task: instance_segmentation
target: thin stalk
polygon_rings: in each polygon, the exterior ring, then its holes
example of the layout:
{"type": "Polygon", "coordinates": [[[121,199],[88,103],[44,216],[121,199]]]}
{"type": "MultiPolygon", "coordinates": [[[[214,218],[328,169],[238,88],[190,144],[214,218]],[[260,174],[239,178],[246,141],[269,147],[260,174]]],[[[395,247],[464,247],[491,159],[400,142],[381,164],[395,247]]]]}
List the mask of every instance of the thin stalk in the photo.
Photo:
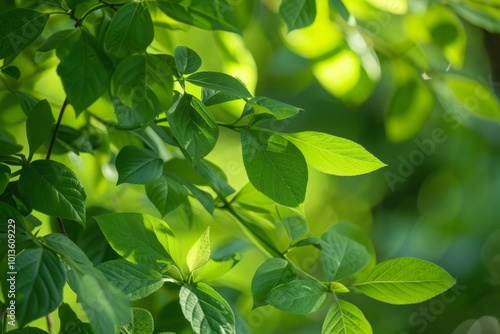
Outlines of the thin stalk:
{"type": "Polygon", "coordinates": [[[48,151],[46,156],[46,160],[50,160],[51,155],[57,136],[65,110],[68,104],[68,102],[67,97],[64,101],[59,114],[52,136],[48,151]]]}

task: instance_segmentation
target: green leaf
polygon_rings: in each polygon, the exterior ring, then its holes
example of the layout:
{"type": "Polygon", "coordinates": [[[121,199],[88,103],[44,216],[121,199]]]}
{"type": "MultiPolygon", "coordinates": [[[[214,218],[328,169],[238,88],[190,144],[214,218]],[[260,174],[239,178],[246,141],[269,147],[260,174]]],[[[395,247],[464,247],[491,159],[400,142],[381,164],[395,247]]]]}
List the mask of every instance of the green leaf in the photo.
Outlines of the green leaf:
{"type": "MultiPolygon", "coordinates": [[[[5,261],[8,255],[14,256],[16,251],[19,252],[26,247],[35,245],[38,246],[37,239],[33,237],[27,228],[24,222],[23,217],[20,212],[8,204],[0,200],[0,261],[5,261]],[[14,237],[15,235],[15,249],[11,248],[13,235],[12,232],[13,226],[15,226],[14,237]]],[[[16,268],[10,268],[9,266],[8,271],[12,271],[16,268]]]]}
{"type": "Polygon", "coordinates": [[[196,284],[187,284],[182,287],[179,294],[179,300],[184,316],[191,324],[192,328],[196,334],[235,334],[235,320],[233,312],[228,303],[213,289],[209,286],[203,283],[196,284]]]}
{"type": "Polygon", "coordinates": [[[330,0],[329,2],[330,4],[339,15],[347,22],[351,16],[348,10],[345,6],[342,0],[330,0]]]}
{"type": "Polygon", "coordinates": [[[227,102],[239,99],[240,98],[236,95],[207,88],[202,88],[202,99],[203,103],[207,106],[210,106],[227,102]]]}
{"type": "Polygon", "coordinates": [[[111,85],[110,92],[118,119],[119,124],[124,126],[137,125],[136,122],[140,119],[142,125],[147,124],[164,110],[168,108],[172,101],[172,92],[173,82],[172,73],[169,65],[160,56],[145,54],[136,54],[128,57],[119,63],[113,75],[111,85]]]}
{"type": "Polygon", "coordinates": [[[57,69],[57,73],[61,78],[69,103],[73,106],[77,115],[93,104],[108,88],[110,81],[113,67],[110,61],[101,49],[94,37],[84,30],[80,30],[80,35],[76,41],[69,49],[69,54],[63,58],[57,69]]]}
{"type": "Polygon", "coordinates": [[[86,314],[95,333],[114,333],[116,328],[127,322],[130,314],[129,311],[130,305],[124,294],[111,284],[101,272],[95,268],[92,263],[79,247],[67,237],[59,233],[54,233],[43,237],[43,240],[50,248],[56,250],[70,269],[67,270],[68,276],[68,282],[70,286],[76,293],[78,297],[78,301],[82,306],[86,314]]]}
{"type": "Polygon", "coordinates": [[[305,280],[296,280],[280,285],[273,289],[268,295],[266,299],[267,303],[279,309],[289,313],[300,314],[307,314],[317,311],[323,304],[329,292],[327,288],[317,281],[305,280]]]}
{"type": "Polygon", "coordinates": [[[0,60],[11,56],[15,56],[35,41],[41,34],[47,22],[49,16],[45,14],[30,9],[22,8],[17,8],[0,13],[0,22],[3,22],[0,26],[0,60]]]}
{"type": "Polygon", "coordinates": [[[248,103],[252,105],[254,109],[256,114],[263,113],[273,115],[276,119],[280,120],[289,118],[294,116],[299,113],[303,109],[288,104],[265,97],[261,96],[257,96],[250,99],[248,103]]]}
{"type": "Polygon", "coordinates": [[[223,92],[234,95],[240,98],[250,98],[253,96],[251,94],[242,82],[235,78],[231,76],[224,73],[205,71],[192,74],[185,80],[195,85],[214,90],[223,92]]]}
{"type": "Polygon", "coordinates": [[[448,103],[450,98],[456,100],[458,105],[466,112],[471,112],[478,116],[496,120],[500,119],[500,105],[498,100],[494,94],[489,88],[479,81],[462,75],[450,73],[447,73],[442,76],[444,80],[444,89],[448,88],[452,95],[438,95],[438,98],[445,99],[444,107],[448,103]]]}
{"type": "Polygon", "coordinates": [[[343,222],[339,222],[331,226],[330,229],[332,233],[336,233],[344,236],[364,246],[370,255],[370,260],[367,266],[364,267],[363,270],[373,267],[376,263],[376,254],[375,249],[372,242],[370,238],[365,231],[358,226],[351,223],[343,222]]]}
{"type": "Polygon", "coordinates": [[[21,73],[18,67],[14,66],[6,66],[8,67],[4,67],[1,69],[2,73],[4,73],[17,80],[20,78],[21,74],[21,73]]]}
{"type": "Polygon", "coordinates": [[[241,129],[241,139],[244,165],[250,181],[255,188],[274,201],[280,204],[291,207],[296,207],[303,203],[305,196],[308,177],[307,164],[301,152],[291,143],[284,138],[266,131],[241,129]]]}
{"type": "Polygon", "coordinates": [[[187,264],[191,272],[199,268],[204,265],[209,261],[211,252],[210,247],[210,236],[209,238],[210,227],[208,227],[202,234],[190,249],[187,255],[187,264]]]}
{"type": "Polygon", "coordinates": [[[52,126],[54,123],[54,119],[52,113],[51,107],[46,99],[45,99],[38,102],[32,109],[28,115],[26,122],[26,129],[30,151],[30,156],[31,158],[36,151],[46,140],[52,132],[52,126]]]}
{"type": "Polygon", "coordinates": [[[336,232],[333,228],[329,228],[322,236],[321,238],[324,242],[322,246],[321,259],[326,278],[330,281],[336,281],[349,276],[359,271],[369,263],[371,256],[363,245],[336,232]]]}
{"type": "Polygon", "coordinates": [[[18,328],[8,332],[11,334],[47,334],[49,333],[36,327],[31,327],[27,326],[29,327],[18,328]]]}
{"type": "Polygon", "coordinates": [[[15,305],[15,312],[17,324],[22,327],[31,322],[54,311],[62,301],[63,288],[66,282],[66,277],[64,269],[57,255],[52,252],[39,247],[37,248],[28,248],[17,254],[14,268],[9,268],[1,281],[7,283],[2,285],[2,291],[4,296],[8,296],[11,288],[16,292],[15,305]]]}
{"type": "Polygon", "coordinates": [[[109,243],[114,250],[125,259],[131,262],[149,267],[161,271],[166,267],[179,261],[181,257],[179,244],[173,233],[166,223],[162,220],[149,215],[136,213],[117,213],[97,216],[95,218],[109,243]]]}
{"type": "Polygon", "coordinates": [[[454,11],[466,20],[481,28],[494,33],[500,33],[500,11],[498,7],[498,3],[494,1],[490,3],[486,2],[483,3],[474,1],[457,1],[455,0],[448,3],[454,11]]]}
{"type": "Polygon", "coordinates": [[[63,43],[63,40],[67,38],[70,34],[74,32],[74,30],[72,29],[65,29],[67,30],[63,30],[57,31],[49,36],[38,49],[37,51],[42,52],[47,52],[56,49],[60,43],[63,43]]]}
{"type": "Polygon", "coordinates": [[[269,293],[277,286],[288,283],[296,279],[297,273],[294,267],[286,260],[276,258],[272,258],[265,261],[256,271],[252,280],[251,287],[253,298],[253,308],[259,307],[267,304],[266,299],[269,293]]]}
{"type": "Polygon", "coordinates": [[[33,108],[40,100],[36,98],[29,94],[20,91],[16,91],[15,93],[19,101],[22,110],[25,115],[29,115],[30,112],[33,108]]]}
{"type": "Polygon", "coordinates": [[[331,282],[329,287],[331,292],[341,294],[349,293],[350,291],[344,284],[337,282],[331,282]]]}
{"type": "Polygon", "coordinates": [[[59,333],[62,334],[71,334],[75,333],[84,334],[93,334],[92,328],[89,323],[84,323],[79,319],[75,313],[68,304],[62,303],[58,309],[58,315],[61,323],[60,327],[61,329],[59,333]]]}
{"type": "Polygon", "coordinates": [[[163,168],[163,161],[158,157],[156,153],[149,149],[132,146],[126,146],[121,149],[116,158],[115,164],[118,172],[119,177],[117,183],[117,185],[122,183],[145,184],[155,181],[161,176],[163,168]]]}
{"type": "MultiPolygon", "coordinates": [[[[94,147],[92,140],[89,136],[81,131],[75,129],[65,125],[61,125],[58,130],[56,143],[64,153],[71,151],[77,154],[82,152],[89,153],[93,153],[94,147]]],[[[56,153],[56,146],[54,146],[53,153],[56,153]]]]}
{"type": "Polygon", "coordinates": [[[112,260],[100,264],[96,266],[106,277],[109,281],[126,295],[128,299],[132,301],[141,299],[146,297],[162,287],[163,285],[162,275],[157,271],[148,267],[136,264],[123,260],[112,260]]]}
{"type": "Polygon", "coordinates": [[[283,0],[279,8],[279,16],[281,20],[285,23],[290,31],[306,27],[312,24],[316,16],[316,5],[315,0],[283,0]]]}
{"type": "Polygon", "coordinates": [[[22,146],[17,144],[15,138],[10,133],[5,130],[1,128],[0,129],[0,155],[4,155],[6,156],[11,155],[17,153],[23,149],[23,147],[22,146]]]}
{"type": "Polygon", "coordinates": [[[296,145],[304,155],[308,164],[320,171],[328,174],[346,176],[358,175],[368,173],[378,169],[386,165],[380,161],[360,145],[352,141],[324,133],[309,131],[291,134],[279,134],[281,135],[296,145]]]}
{"type": "Polygon", "coordinates": [[[202,160],[194,162],[194,168],[199,175],[210,181],[210,183],[215,190],[222,195],[227,196],[235,192],[235,191],[227,182],[224,175],[222,170],[218,169],[213,169],[218,167],[207,162],[202,160]]]}
{"type": "Polygon", "coordinates": [[[0,164],[0,194],[3,193],[7,186],[9,182],[11,173],[11,169],[6,165],[2,164],[0,164]]]}
{"type": "Polygon", "coordinates": [[[152,334],[154,329],[154,322],[153,318],[151,314],[148,310],[140,308],[132,308],[132,316],[131,323],[126,326],[120,330],[120,334],[131,334],[129,333],[138,334],[152,334]]]}
{"type": "Polygon", "coordinates": [[[212,151],[217,141],[219,133],[219,129],[213,116],[200,100],[193,96],[188,94],[184,94],[178,98],[167,112],[167,118],[169,122],[172,133],[180,144],[194,161],[198,160],[202,158],[212,151]]]}
{"type": "Polygon", "coordinates": [[[348,302],[341,300],[337,300],[337,302],[331,306],[326,316],[322,329],[322,334],[373,334],[372,329],[370,324],[361,311],[354,305],[348,302]]]}
{"type": "Polygon", "coordinates": [[[147,196],[158,210],[163,217],[168,213],[173,210],[186,201],[188,194],[187,189],[176,179],[168,175],[163,175],[152,183],[148,183],[145,187],[147,196]]]}
{"type": "Polygon", "coordinates": [[[202,63],[202,61],[198,54],[193,50],[185,46],[178,46],[174,51],[175,60],[176,66],[180,74],[189,74],[193,73],[199,69],[202,63]]]}
{"type": "Polygon", "coordinates": [[[196,0],[186,3],[180,2],[177,0],[156,0],[159,8],[170,17],[178,21],[204,29],[211,30],[223,30],[238,33],[240,32],[231,2],[227,0],[206,1],[202,0],[196,0]]]}
{"type": "Polygon", "coordinates": [[[179,179],[179,180],[193,195],[202,205],[211,215],[213,215],[215,207],[214,199],[213,198],[211,194],[202,190],[190,183],[185,181],[186,180],[179,179]]]}
{"type": "Polygon", "coordinates": [[[453,285],[455,281],[447,272],[440,267],[432,263],[414,258],[399,258],[383,262],[370,269],[363,272],[358,276],[352,286],[368,296],[381,301],[392,304],[407,304],[418,303],[429,299],[445,291],[453,285]]]}
{"type": "Polygon", "coordinates": [[[22,198],[34,209],[51,216],[69,219],[73,220],[85,227],[86,199],[86,195],[83,187],[79,180],[72,170],[61,163],[49,160],[38,160],[32,162],[28,165],[23,166],[19,182],[19,188],[22,198]]]}
{"type": "Polygon", "coordinates": [[[240,253],[235,253],[223,259],[217,260],[209,259],[207,263],[197,270],[194,276],[194,282],[205,281],[209,281],[214,280],[222,276],[231,270],[241,259],[240,253]]]}
{"type": "Polygon", "coordinates": [[[145,51],[154,38],[154,29],[152,20],[148,10],[144,3],[132,2],[122,5],[114,15],[106,31],[104,42],[104,48],[109,55],[113,56],[113,60],[120,58],[124,58],[133,53],[137,53],[145,51]]]}
{"type": "Polygon", "coordinates": [[[302,216],[298,215],[290,215],[282,217],[283,226],[284,225],[290,240],[290,244],[294,243],[297,239],[307,234],[308,232],[308,225],[306,220],[302,216]]]}

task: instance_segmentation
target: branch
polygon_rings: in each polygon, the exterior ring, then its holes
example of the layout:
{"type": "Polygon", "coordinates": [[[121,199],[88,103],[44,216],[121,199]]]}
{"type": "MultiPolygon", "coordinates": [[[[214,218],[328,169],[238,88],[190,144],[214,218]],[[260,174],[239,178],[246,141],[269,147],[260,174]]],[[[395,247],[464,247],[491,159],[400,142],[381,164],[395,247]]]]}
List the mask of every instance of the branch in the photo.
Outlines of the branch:
{"type": "Polygon", "coordinates": [[[46,160],[50,160],[51,155],[57,136],[59,129],[64,113],[65,110],[68,104],[68,102],[67,97],[64,101],[59,114],[52,136],[48,151],[46,156],[46,160]]]}

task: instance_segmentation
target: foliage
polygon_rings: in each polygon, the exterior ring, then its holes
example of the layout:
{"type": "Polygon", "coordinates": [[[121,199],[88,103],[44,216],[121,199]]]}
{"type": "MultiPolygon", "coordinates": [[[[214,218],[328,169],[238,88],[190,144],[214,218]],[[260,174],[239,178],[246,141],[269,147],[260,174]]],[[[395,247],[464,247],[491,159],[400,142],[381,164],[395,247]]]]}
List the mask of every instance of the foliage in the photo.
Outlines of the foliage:
{"type": "MultiPolygon", "coordinates": [[[[313,233],[303,211],[311,169],[340,177],[366,174],[387,166],[361,145],[348,139],[317,131],[284,131],[281,126],[304,112],[299,107],[254,93],[254,88],[232,75],[203,66],[207,60],[197,50],[165,40],[163,34],[188,27],[242,34],[252,17],[252,10],[238,11],[232,1],[55,1],[40,4],[35,1],[8,2],[0,16],[0,54],[4,84],[9,94],[20,101],[15,113],[25,132],[14,137],[2,123],[0,127],[0,239],[2,247],[2,267],[16,265],[16,322],[20,332],[45,332],[28,324],[57,310],[61,332],[110,333],[152,333],[160,317],[148,302],[168,291],[167,299],[177,301],[178,308],[195,333],[245,333],[240,309],[226,289],[234,288],[228,274],[249,255],[246,248],[259,249],[267,256],[248,276],[251,285],[237,294],[252,293],[253,309],[270,306],[293,315],[325,311],[322,333],[372,333],[372,327],[359,308],[344,299],[352,291],[389,304],[410,304],[425,301],[451,288],[456,281],[438,265],[411,257],[401,257],[377,263],[374,248],[365,232],[353,225],[333,225],[321,233],[313,233]],[[238,135],[244,169],[249,182],[240,188],[230,184],[225,168],[208,160],[229,130],[238,135]],[[157,211],[124,212],[98,196],[108,168],[115,177],[114,196],[129,189],[139,191],[157,211]],[[56,76],[60,95],[38,96],[23,64],[34,60],[40,74],[56,76]],[[247,245],[231,244],[225,249],[219,241],[233,238],[234,230],[217,227],[219,217],[226,215],[245,232],[247,245]],[[99,171],[95,179],[71,161],[93,160],[99,171]],[[300,264],[295,254],[306,253],[322,270],[314,272],[300,264]],[[196,239],[187,243],[170,221],[179,219],[196,239]],[[13,238],[10,221],[15,220],[15,261],[6,255],[8,240],[13,238]],[[71,123],[61,123],[71,109],[76,113],[71,123]],[[41,229],[37,216],[55,228],[41,229]],[[76,294],[76,302],[68,303],[67,294],[76,294]]],[[[311,60],[311,72],[325,90],[351,105],[362,104],[370,95],[382,71],[380,59],[395,57],[386,64],[393,76],[392,93],[385,118],[387,137],[396,142],[407,140],[420,131],[435,104],[455,104],[482,118],[499,119],[500,109],[495,96],[485,84],[463,73],[466,31],[460,17],[486,29],[498,32],[498,10],[472,2],[426,3],[415,9],[402,0],[392,7],[377,1],[283,1],[276,12],[284,27],[283,40],[292,51],[311,60]],[[376,36],[369,29],[382,11],[392,24],[379,24],[376,36]],[[470,91],[477,95],[476,103],[470,103],[470,91]],[[413,28],[425,20],[426,30],[413,28]],[[395,35],[394,25],[406,33],[395,35]]],[[[10,303],[9,267],[2,279],[3,309],[10,303]]],[[[175,323],[166,323],[161,330],[173,328],[175,323]]]]}

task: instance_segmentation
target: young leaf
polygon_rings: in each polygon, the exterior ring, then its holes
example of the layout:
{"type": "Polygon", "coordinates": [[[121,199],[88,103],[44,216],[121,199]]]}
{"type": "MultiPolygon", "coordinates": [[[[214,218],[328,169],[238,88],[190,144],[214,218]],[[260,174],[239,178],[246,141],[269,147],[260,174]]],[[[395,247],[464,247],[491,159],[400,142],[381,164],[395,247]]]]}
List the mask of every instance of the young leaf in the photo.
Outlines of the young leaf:
{"type": "Polygon", "coordinates": [[[114,103],[119,122],[123,125],[132,125],[137,120],[141,120],[143,125],[147,124],[151,120],[169,107],[172,101],[172,92],[173,82],[172,73],[169,65],[160,56],[145,54],[136,54],[128,57],[119,63],[113,75],[111,83],[110,94],[114,103]],[[113,97],[119,99],[114,101],[113,97]]]}
{"type": "Polygon", "coordinates": [[[50,135],[52,131],[52,127],[54,120],[52,113],[51,107],[46,99],[45,99],[38,102],[32,109],[28,115],[26,122],[26,129],[30,151],[30,157],[32,157],[35,152],[45,141],[50,135]]]}
{"type": "Polygon", "coordinates": [[[3,296],[7,296],[12,285],[15,285],[16,297],[15,312],[17,324],[22,327],[34,320],[52,312],[58,307],[62,300],[62,294],[66,279],[65,271],[57,255],[52,252],[40,247],[35,248],[28,248],[16,255],[15,268],[17,275],[8,273],[15,270],[8,270],[2,280],[7,283],[2,285],[3,296]]]}
{"type": "Polygon", "coordinates": [[[68,100],[74,108],[77,115],[94,103],[108,88],[110,81],[113,67],[110,61],[101,49],[94,37],[85,30],[81,30],[80,35],[76,41],[69,49],[69,54],[63,58],[57,69],[57,73],[61,78],[68,100]]]}
{"type": "Polygon", "coordinates": [[[201,59],[197,53],[191,49],[185,46],[178,46],[174,51],[175,60],[176,66],[180,74],[189,74],[193,73],[199,69],[202,63],[201,59]]]}
{"type": "Polygon", "coordinates": [[[256,271],[252,280],[251,287],[253,298],[253,308],[259,307],[267,304],[266,299],[269,293],[277,286],[288,283],[296,279],[297,273],[294,267],[286,260],[275,258],[267,259],[256,271]]]}
{"type": "Polygon", "coordinates": [[[2,73],[4,73],[17,80],[20,78],[21,74],[21,73],[18,67],[14,66],[6,66],[8,67],[4,67],[1,69],[2,73]]]}
{"type": "Polygon", "coordinates": [[[306,27],[312,24],[316,16],[316,5],[315,0],[283,0],[279,8],[279,16],[283,22],[287,25],[289,31],[306,27]]]}
{"type": "Polygon", "coordinates": [[[371,257],[365,247],[357,242],[336,232],[334,229],[330,228],[322,235],[321,239],[324,241],[322,245],[321,259],[326,278],[330,281],[336,281],[351,275],[359,271],[369,263],[371,257]]]}
{"type": "Polygon", "coordinates": [[[290,240],[290,244],[294,243],[297,239],[307,234],[308,232],[308,225],[306,220],[302,216],[298,215],[291,215],[282,217],[282,221],[288,234],[290,240]]]}
{"type": "Polygon", "coordinates": [[[348,302],[339,299],[335,304],[332,305],[327,314],[322,329],[321,334],[373,334],[372,329],[370,324],[361,311],[354,305],[348,302]]]}
{"type": "Polygon", "coordinates": [[[184,317],[191,323],[192,328],[196,334],[235,334],[235,320],[233,312],[228,303],[213,289],[209,286],[203,283],[196,284],[187,284],[182,287],[179,294],[179,300],[184,317]]]}
{"type": "Polygon", "coordinates": [[[407,304],[418,303],[429,299],[445,291],[453,285],[455,281],[448,273],[438,266],[429,262],[413,258],[399,258],[383,262],[370,269],[363,272],[358,276],[352,286],[368,296],[381,301],[392,304],[407,304]]]}
{"type": "Polygon", "coordinates": [[[210,228],[208,227],[202,234],[192,247],[190,249],[187,255],[187,264],[191,272],[199,268],[204,265],[209,261],[211,252],[210,247],[210,241],[209,234],[210,228]]]}
{"type": "Polygon", "coordinates": [[[132,308],[131,322],[120,329],[120,334],[131,334],[129,333],[138,334],[152,334],[154,329],[154,322],[153,318],[151,314],[148,310],[140,308],[132,308]]]}
{"type": "Polygon", "coordinates": [[[144,3],[134,2],[123,4],[114,15],[106,31],[104,42],[104,47],[107,53],[115,60],[119,58],[124,58],[133,53],[137,53],[145,51],[154,38],[154,26],[149,12],[144,3]]]}
{"type": "Polygon", "coordinates": [[[299,113],[302,109],[288,104],[265,97],[261,96],[257,96],[250,99],[248,103],[253,106],[256,114],[264,113],[272,115],[279,120],[286,119],[294,116],[299,113]]]}
{"type": "Polygon", "coordinates": [[[281,137],[272,133],[255,129],[249,130],[241,129],[241,139],[244,165],[250,181],[255,188],[279,204],[291,207],[296,207],[303,203],[305,196],[308,177],[307,165],[305,160],[300,151],[293,144],[281,137]]]}
{"type": "Polygon", "coordinates": [[[329,292],[327,288],[317,281],[305,280],[293,280],[293,281],[280,285],[273,289],[268,295],[266,299],[267,303],[279,309],[289,313],[300,314],[307,314],[317,311],[323,304],[329,292]]]}
{"type": "Polygon", "coordinates": [[[14,56],[16,55],[35,41],[41,34],[48,20],[49,15],[25,8],[16,8],[4,12],[0,14],[0,22],[3,22],[0,26],[0,59],[4,59],[10,56],[14,56]]]}
{"type": "Polygon", "coordinates": [[[224,275],[230,270],[239,262],[241,258],[239,253],[235,253],[222,260],[217,260],[209,259],[208,262],[199,269],[197,271],[194,276],[194,282],[205,281],[209,281],[214,280],[224,275]]]}
{"type": "Polygon", "coordinates": [[[195,73],[186,78],[187,81],[195,85],[210,89],[227,93],[234,95],[240,98],[249,98],[253,96],[251,94],[242,82],[235,78],[231,76],[224,73],[204,71],[195,73]]]}
{"type": "Polygon", "coordinates": [[[148,267],[122,260],[112,260],[100,264],[96,266],[106,277],[110,282],[125,294],[128,299],[132,301],[144,298],[162,287],[163,285],[162,275],[157,271],[148,267]]]}
{"type": "Polygon", "coordinates": [[[218,0],[215,2],[201,1],[197,1],[190,3],[184,3],[177,0],[155,0],[161,10],[170,17],[178,21],[204,29],[211,30],[223,30],[231,32],[239,33],[240,31],[235,15],[234,10],[228,0],[218,0]]]}
{"type": "Polygon", "coordinates": [[[163,175],[155,181],[151,183],[146,184],[146,193],[149,200],[153,203],[163,217],[164,216],[186,201],[188,194],[187,189],[177,180],[168,175],[163,175]]]}
{"type": "Polygon", "coordinates": [[[318,132],[308,131],[290,134],[279,134],[281,135],[296,145],[304,155],[308,164],[320,171],[328,174],[344,176],[350,176],[368,173],[378,169],[386,165],[380,161],[360,145],[356,143],[346,139],[318,132]]]}
{"type": "Polygon", "coordinates": [[[161,176],[163,168],[163,161],[158,157],[156,153],[148,149],[135,147],[136,146],[126,146],[121,149],[116,158],[115,164],[118,172],[119,177],[116,185],[123,183],[142,184],[146,184],[154,181],[161,176]]]}
{"type": "Polygon", "coordinates": [[[114,250],[125,259],[131,262],[149,267],[160,271],[169,265],[173,264],[181,258],[180,253],[180,246],[172,231],[164,221],[149,215],[136,213],[119,213],[113,214],[102,215],[94,217],[109,243],[114,250]],[[130,253],[130,249],[135,250],[130,253]]]}
{"type": "Polygon", "coordinates": [[[49,160],[38,160],[32,162],[28,165],[23,166],[19,182],[19,189],[22,197],[32,208],[48,215],[70,219],[75,221],[85,226],[86,198],[84,189],[76,175],[67,167],[61,163],[49,160]]]}
{"type": "Polygon", "coordinates": [[[167,116],[172,132],[182,147],[194,161],[198,160],[202,158],[212,151],[218,139],[219,130],[215,120],[210,111],[204,106],[202,102],[192,95],[184,94],[177,99],[167,112],[167,116]]]}

